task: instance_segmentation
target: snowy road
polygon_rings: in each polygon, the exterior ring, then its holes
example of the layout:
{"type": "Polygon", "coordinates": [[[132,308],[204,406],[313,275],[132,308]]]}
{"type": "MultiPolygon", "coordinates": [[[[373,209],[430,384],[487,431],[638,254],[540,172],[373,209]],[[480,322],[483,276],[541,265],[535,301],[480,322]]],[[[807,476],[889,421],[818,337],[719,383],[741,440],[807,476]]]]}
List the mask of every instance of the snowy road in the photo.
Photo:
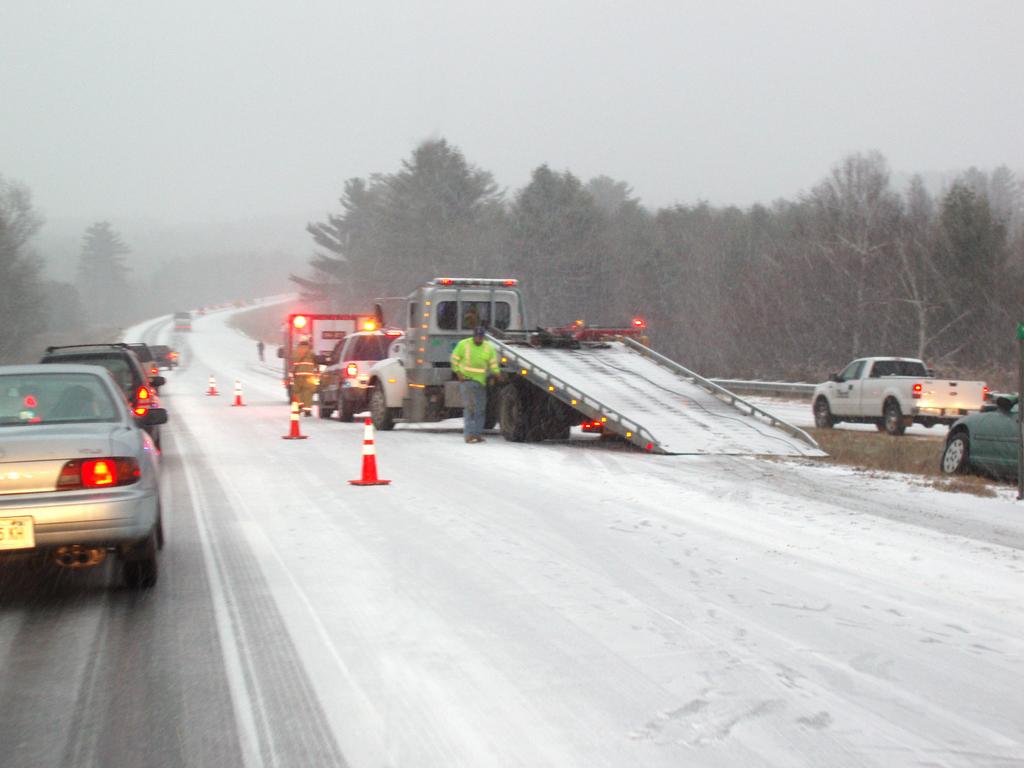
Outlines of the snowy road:
{"type": "Polygon", "coordinates": [[[736,457],[653,456],[582,437],[563,444],[463,444],[455,423],[377,434],[379,468],[392,487],[357,488],[362,425],[303,419],[306,441],[282,441],[288,418],[278,371],[255,361],[254,343],[224,325],[225,313],[197,319],[186,360],[161,393],[172,417],[165,438],[168,537],[159,585],[146,596],[102,589],[113,570],[65,578],[55,587],[43,576],[1,571],[0,646],[6,648],[0,682],[0,738],[4,766],[65,765],[434,766],[640,766],[1024,766],[1024,509],[1008,498],[981,499],[828,467],[736,457]],[[230,385],[243,381],[249,407],[230,408],[230,385]],[[216,375],[222,396],[204,396],[209,374],[216,375]]]}

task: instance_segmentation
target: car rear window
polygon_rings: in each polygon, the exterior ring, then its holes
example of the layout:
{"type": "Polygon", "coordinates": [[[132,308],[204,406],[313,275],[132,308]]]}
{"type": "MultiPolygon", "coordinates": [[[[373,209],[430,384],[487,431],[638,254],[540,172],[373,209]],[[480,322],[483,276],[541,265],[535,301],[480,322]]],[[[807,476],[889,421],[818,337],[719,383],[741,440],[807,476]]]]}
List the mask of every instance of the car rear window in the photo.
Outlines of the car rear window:
{"type": "Polygon", "coordinates": [[[118,421],[120,417],[115,403],[101,379],[95,375],[80,373],[38,373],[0,375],[0,427],[7,426],[64,423],[108,422],[118,421]]]}
{"type": "Polygon", "coordinates": [[[387,356],[387,348],[390,341],[390,337],[380,336],[364,336],[356,339],[352,353],[348,358],[352,360],[371,361],[375,361],[383,359],[387,356]]]}
{"type": "Polygon", "coordinates": [[[927,369],[921,362],[904,360],[882,360],[874,363],[870,376],[874,378],[889,376],[920,377],[928,377],[927,369]]]}
{"type": "Polygon", "coordinates": [[[143,383],[136,380],[136,374],[129,362],[123,356],[115,354],[99,354],[97,355],[55,355],[47,356],[42,362],[47,363],[64,363],[101,366],[110,372],[119,388],[131,399],[137,388],[143,383]]]}
{"type": "Polygon", "coordinates": [[[443,330],[458,330],[471,331],[480,325],[491,326],[501,329],[506,329],[510,326],[511,314],[511,308],[508,302],[494,301],[495,315],[494,319],[490,317],[491,302],[487,301],[443,301],[438,304],[437,317],[438,327],[443,330]]]}

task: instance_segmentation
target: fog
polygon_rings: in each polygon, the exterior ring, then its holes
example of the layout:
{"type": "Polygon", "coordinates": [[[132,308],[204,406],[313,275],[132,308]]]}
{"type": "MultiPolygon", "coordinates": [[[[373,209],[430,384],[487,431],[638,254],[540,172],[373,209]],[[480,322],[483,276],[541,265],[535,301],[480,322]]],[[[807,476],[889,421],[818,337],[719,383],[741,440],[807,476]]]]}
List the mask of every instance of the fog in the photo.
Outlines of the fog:
{"type": "Polygon", "coordinates": [[[7,2],[0,29],[0,83],[4,117],[0,124],[0,169],[30,186],[46,218],[206,221],[286,214],[305,222],[333,204],[344,178],[390,169],[421,140],[443,135],[508,186],[520,186],[541,162],[587,178],[601,173],[628,180],[646,205],[698,200],[743,205],[791,195],[817,181],[830,164],[847,152],[866,148],[882,150],[896,170],[931,171],[1002,164],[1024,167],[1019,129],[1024,123],[1019,56],[1024,10],[1018,2],[870,2],[704,3],[518,2],[514,3],[294,2],[7,2]]]}
{"type": "Polygon", "coordinates": [[[34,2],[6,3],[0,18],[0,175],[27,188],[42,224],[32,241],[49,277],[72,282],[85,228],[109,220],[131,249],[136,276],[181,257],[214,259],[244,252],[280,255],[282,289],[287,289],[287,274],[308,259],[315,247],[304,226],[336,211],[346,179],[393,173],[423,141],[445,138],[512,197],[542,164],[585,180],[604,175],[629,184],[633,197],[651,211],[676,205],[740,206],[797,198],[820,183],[834,165],[853,152],[878,151],[886,160],[895,187],[922,173],[936,195],[967,167],[1024,169],[1018,47],[1024,31],[1024,6],[1016,2],[788,2],[783,4],[656,2],[628,4],[588,1],[442,4],[309,2],[34,2]]]}

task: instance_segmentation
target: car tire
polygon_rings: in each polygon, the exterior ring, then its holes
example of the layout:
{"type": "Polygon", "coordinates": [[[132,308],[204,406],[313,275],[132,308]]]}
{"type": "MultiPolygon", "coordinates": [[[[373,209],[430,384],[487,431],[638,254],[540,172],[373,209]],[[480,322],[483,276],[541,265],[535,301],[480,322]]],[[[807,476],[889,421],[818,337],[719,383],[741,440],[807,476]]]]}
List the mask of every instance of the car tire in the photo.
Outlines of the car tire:
{"type": "Polygon", "coordinates": [[[348,403],[343,399],[339,399],[338,406],[339,420],[343,422],[352,422],[355,410],[352,404],[348,403]]]}
{"type": "Polygon", "coordinates": [[[883,409],[883,417],[885,432],[893,436],[898,436],[904,434],[906,427],[902,411],[898,402],[894,399],[890,399],[885,402],[883,409]]]}
{"type": "Polygon", "coordinates": [[[157,548],[157,529],[155,525],[153,530],[145,541],[133,548],[125,555],[122,565],[122,577],[127,588],[135,590],[152,588],[157,583],[158,577],[157,548]]]}
{"type": "Polygon", "coordinates": [[[373,386],[371,392],[369,400],[369,408],[371,415],[371,419],[375,429],[379,431],[389,431],[393,429],[395,424],[394,419],[393,409],[387,407],[384,392],[380,386],[373,386]]]}
{"type": "Polygon", "coordinates": [[[318,404],[318,416],[322,419],[330,419],[335,409],[333,405],[326,402],[322,392],[320,394],[318,404]]]}
{"type": "Polygon", "coordinates": [[[969,468],[969,438],[967,432],[962,430],[950,436],[946,443],[940,464],[940,472],[949,475],[966,473],[969,468]]]}
{"type": "Polygon", "coordinates": [[[813,408],[814,419],[816,428],[821,429],[829,429],[833,427],[835,420],[831,412],[828,400],[824,397],[819,397],[815,402],[813,408]]]}

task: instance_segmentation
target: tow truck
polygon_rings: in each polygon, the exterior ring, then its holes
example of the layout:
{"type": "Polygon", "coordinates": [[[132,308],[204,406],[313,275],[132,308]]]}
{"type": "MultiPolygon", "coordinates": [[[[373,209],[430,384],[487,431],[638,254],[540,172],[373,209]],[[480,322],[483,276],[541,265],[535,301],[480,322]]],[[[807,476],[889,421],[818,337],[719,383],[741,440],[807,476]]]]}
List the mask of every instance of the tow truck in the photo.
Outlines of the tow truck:
{"type": "Polygon", "coordinates": [[[291,365],[296,345],[302,340],[308,340],[319,365],[325,365],[332,351],[339,341],[358,331],[373,331],[381,327],[381,310],[377,306],[374,313],[324,314],[301,312],[289,314],[282,326],[282,344],[277,350],[277,356],[283,360],[283,382],[289,403],[291,399],[291,365]]]}
{"type": "Polygon", "coordinates": [[[547,328],[529,326],[524,298],[516,279],[438,277],[417,288],[405,301],[405,336],[391,344],[387,358],[369,368],[370,412],[377,430],[391,430],[397,422],[433,422],[460,415],[463,406],[459,386],[451,371],[450,357],[455,345],[482,324],[500,357],[501,380],[489,389],[485,427],[491,429],[500,422],[501,435],[511,442],[535,442],[548,439],[565,440],[575,426],[614,435],[652,453],[823,455],[814,440],[804,432],[651,349],[647,344],[645,323],[639,318],[626,327],[589,326],[581,320],[566,326],[547,328]]]}

